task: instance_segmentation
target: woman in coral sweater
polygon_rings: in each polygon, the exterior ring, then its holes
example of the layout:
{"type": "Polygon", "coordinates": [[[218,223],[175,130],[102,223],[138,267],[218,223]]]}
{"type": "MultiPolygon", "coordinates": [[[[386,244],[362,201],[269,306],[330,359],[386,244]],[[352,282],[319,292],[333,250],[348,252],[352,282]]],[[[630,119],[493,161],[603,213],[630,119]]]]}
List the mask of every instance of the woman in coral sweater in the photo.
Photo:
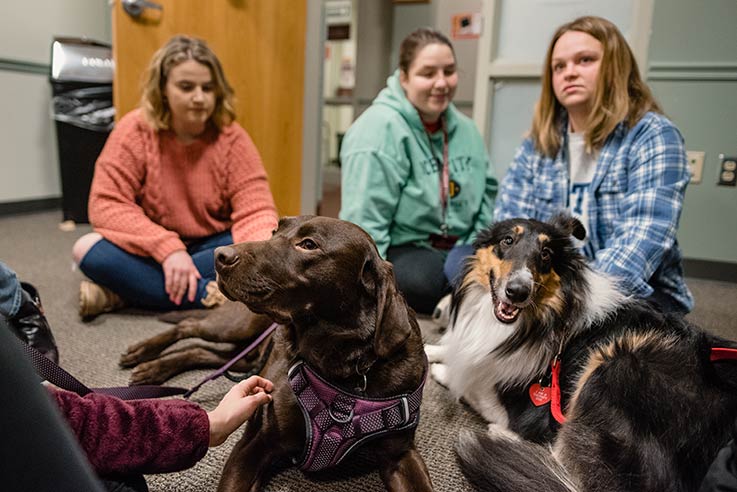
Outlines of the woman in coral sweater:
{"type": "Polygon", "coordinates": [[[224,302],[215,282],[213,252],[216,247],[237,242],[267,239],[277,224],[277,214],[260,156],[249,136],[235,120],[233,94],[217,58],[204,41],[186,36],[175,36],[155,54],[147,71],[141,106],[118,121],[97,161],[89,201],[89,215],[94,231],[80,238],[73,247],[74,260],[91,281],[83,281],[80,287],[80,315],[85,319],[128,305],[156,310],[166,310],[210,307],[224,302]]]}

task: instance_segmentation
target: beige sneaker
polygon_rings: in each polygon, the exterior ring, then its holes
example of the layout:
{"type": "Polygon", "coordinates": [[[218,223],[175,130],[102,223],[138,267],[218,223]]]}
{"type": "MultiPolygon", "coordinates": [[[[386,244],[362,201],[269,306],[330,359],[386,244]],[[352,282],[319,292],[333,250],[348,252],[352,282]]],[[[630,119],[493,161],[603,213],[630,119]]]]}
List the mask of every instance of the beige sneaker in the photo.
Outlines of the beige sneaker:
{"type": "Polygon", "coordinates": [[[83,280],[80,285],[79,300],[79,315],[84,319],[90,319],[100,314],[113,311],[125,307],[125,302],[117,294],[108,289],[88,280],[83,280]]]}
{"type": "Polygon", "coordinates": [[[202,305],[207,308],[213,308],[221,305],[225,303],[228,299],[222,293],[219,289],[216,281],[210,281],[206,286],[206,290],[207,294],[201,301],[202,305]]]}

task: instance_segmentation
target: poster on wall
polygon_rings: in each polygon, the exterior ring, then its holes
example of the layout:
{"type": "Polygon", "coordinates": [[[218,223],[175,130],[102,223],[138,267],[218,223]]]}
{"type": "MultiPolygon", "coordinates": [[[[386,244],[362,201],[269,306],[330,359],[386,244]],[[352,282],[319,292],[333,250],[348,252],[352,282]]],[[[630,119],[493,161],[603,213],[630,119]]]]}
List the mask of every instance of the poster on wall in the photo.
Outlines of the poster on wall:
{"type": "Polygon", "coordinates": [[[480,13],[460,13],[452,16],[451,21],[451,37],[454,39],[472,39],[479,38],[481,33],[482,19],[480,13]]]}

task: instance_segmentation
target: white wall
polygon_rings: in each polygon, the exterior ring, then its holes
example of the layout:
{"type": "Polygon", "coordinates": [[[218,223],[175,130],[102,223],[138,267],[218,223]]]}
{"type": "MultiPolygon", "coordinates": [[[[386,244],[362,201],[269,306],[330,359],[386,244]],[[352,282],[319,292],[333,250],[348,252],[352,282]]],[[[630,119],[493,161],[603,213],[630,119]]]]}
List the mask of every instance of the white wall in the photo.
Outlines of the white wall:
{"type": "Polygon", "coordinates": [[[4,149],[0,163],[0,203],[59,197],[61,192],[54,128],[50,115],[50,88],[47,73],[41,73],[50,62],[50,47],[54,35],[85,37],[106,42],[111,42],[110,9],[107,0],[27,0],[19,1],[5,0],[0,3],[0,91],[3,95],[0,110],[0,148],[4,149]]]}

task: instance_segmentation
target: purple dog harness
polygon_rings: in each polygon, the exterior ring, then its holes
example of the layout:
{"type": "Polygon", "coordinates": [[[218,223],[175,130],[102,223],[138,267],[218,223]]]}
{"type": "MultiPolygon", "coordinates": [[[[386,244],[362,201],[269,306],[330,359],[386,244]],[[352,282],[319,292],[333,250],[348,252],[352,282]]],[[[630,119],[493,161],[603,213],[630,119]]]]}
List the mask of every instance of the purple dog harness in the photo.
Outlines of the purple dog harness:
{"type": "Polygon", "coordinates": [[[306,444],[301,461],[295,460],[303,471],[318,471],[337,465],[350,453],[368,440],[387,433],[414,428],[419,424],[420,407],[427,370],[426,362],[421,384],[412,394],[403,394],[392,398],[372,399],[348,393],[327,382],[302,361],[298,361],[288,370],[288,379],[304,416],[306,427],[306,444]]]}

